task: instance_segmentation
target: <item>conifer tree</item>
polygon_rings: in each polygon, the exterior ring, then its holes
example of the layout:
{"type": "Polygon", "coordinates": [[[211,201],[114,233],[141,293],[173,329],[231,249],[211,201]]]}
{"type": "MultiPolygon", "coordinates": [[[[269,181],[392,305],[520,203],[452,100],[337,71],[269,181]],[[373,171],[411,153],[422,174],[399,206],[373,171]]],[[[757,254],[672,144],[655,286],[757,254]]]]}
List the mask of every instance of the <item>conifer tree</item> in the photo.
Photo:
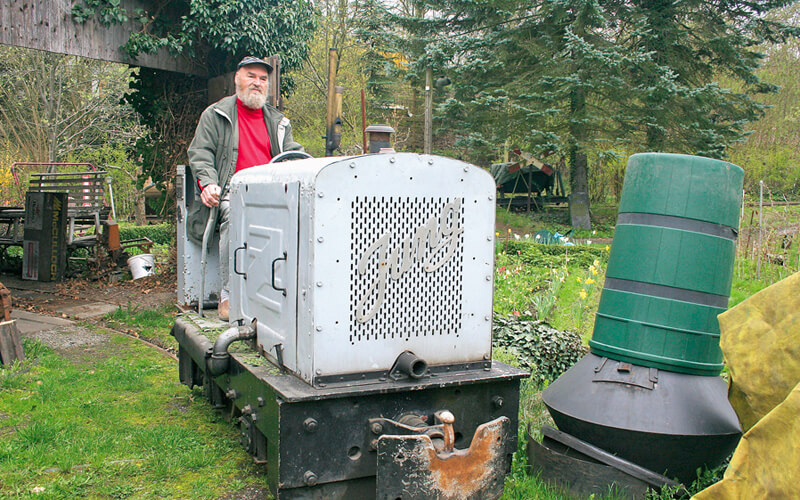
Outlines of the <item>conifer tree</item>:
{"type": "Polygon", "coordinates": [[[686,153],[722,157],[727,146],[746,137],[745,125],[762,116],[762,106],[751,98],[751,94],[775,91],[775,87],[760,82],[755,73],[762,56],[756,49],[758,43],[779,41],[798,34],[798,29],[769,19],[765,14],[791,2],[787,0],[720,1],[690,0],[426,0],[421,8],[430,14],[421,19],[410,16],[384,16],[385,33],[396,34],[399,27],[424,48],[424,57],[444,61],[452,83],[452,96],[440,105],[439,113],[447,127],[456,130],[469,158],[480,162],[497,158],[505,141],[534,153],[556,153],[569,159],[573,191],[588,191],[587,155],[612,145],[632,152],[648,150],[686,153]],[[716,83],[722,74],[742,83],[744,91],[735,92],[716,83]]]}
{"type": "Polygon", "coordinates": [[[623,24],[633,19],[637,24],[633,29],[628,28],[627,46],[651,53],[654,64],[671,72],[672,77],[666,86],[648,85],[651,67],[633,74],[629,77],[638,82],[643,91],[637,101],[638,110],[631,112],[640,124],[635,128],[643,134],[638,147],[646,150],[686,152],[718,158],[724,157],[727,145],[741,141],[746,135],[745,125],[763,116],[763,106],[751,97],[756,94],[776,92],[778,87],[761,82],[756,73],[764,55],[758,51],[758,44],[779,42],[799,33],[797,29],[765,18],[765,14],[792,2],[782,1],[752,1],[748,2],[691,0],[687,1],[657,0],[636,0],[617,4],[616,16],[623,24]],[[719,85],[720,77],[739,83],[740,92],[719,85]]]}

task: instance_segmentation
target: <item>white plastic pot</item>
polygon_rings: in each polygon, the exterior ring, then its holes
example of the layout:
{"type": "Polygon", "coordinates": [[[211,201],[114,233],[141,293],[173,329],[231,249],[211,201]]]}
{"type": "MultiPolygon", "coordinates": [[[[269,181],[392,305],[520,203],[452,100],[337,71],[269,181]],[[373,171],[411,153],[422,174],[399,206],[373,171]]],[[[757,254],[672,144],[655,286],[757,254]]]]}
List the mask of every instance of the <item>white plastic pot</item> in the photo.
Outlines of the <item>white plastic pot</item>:
{"type": "Polygon", "coordinates": [[[134,280],[149,276],[153,274],[155,269],[154,262],[154,258],[153,254],[141,254],[129,258],[127,261],[128,266],[132,274],[134,280]]]}

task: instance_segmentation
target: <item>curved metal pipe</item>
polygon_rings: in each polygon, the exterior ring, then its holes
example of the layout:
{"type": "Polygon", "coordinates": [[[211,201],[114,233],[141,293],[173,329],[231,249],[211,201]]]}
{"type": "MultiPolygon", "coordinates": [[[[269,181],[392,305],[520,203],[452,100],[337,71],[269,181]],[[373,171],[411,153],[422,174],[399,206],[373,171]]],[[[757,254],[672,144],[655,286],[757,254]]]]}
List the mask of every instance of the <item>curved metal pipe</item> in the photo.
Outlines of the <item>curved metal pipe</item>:
{"type": "Polygon", "coordinates": [[[396,369],[414,379],[419,379],[425,376],[428,370],[428,366],[427,362],[420,358],[410,351],[405,351],[399,355],[395,363],[396,369]]]}
{"type": "Polygon", "coordinates": [[[213,207],[210,212],[203,236],[201,252],[201,270],[198,305],[198,314],[202,317],[204,317],[203,310],[203,305],[205,301],[205,283],[208,254],[208,243],[215,226],[218,212],[218,207],[213,207]]]}
{"type": "Polygon", "coordinates": [[[210,375],[215,376],[223,374],[227,371],[230,359],[230,355],[227,350],[233,342],[252,339],[256,336],[256,321],[254,318],[252,325],[242,326],[234,326],[224,331],[216,340],[213,347],[211,357],[207,359],[207,369],[210,375]]]}

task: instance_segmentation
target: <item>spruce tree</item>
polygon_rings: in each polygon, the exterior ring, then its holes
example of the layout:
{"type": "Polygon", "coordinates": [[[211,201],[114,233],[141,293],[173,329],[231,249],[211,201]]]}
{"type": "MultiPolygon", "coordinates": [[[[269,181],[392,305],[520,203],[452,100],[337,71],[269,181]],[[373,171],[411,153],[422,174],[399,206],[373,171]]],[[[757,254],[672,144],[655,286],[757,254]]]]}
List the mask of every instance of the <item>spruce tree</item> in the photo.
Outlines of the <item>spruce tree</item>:
{"type": "Polygon", "coordinates": [[[720,1],[684,0],[427,0],[420,8],[429,13],[423,18],[396,16],[383,18],[385,33],[396,33],[397,26],[424,49],[424,58],[442,60],[453,84],[451,97],[441,104],[438,111],[446,127],[457,132],[466,155],[475,162],[495,159],[506,142],[534,153],[555,153],[569,159],[573,191],[588,191],[587,155],[609,147],[622,147],[628,151],[665,151],[723,157],[727,146],[746,137],[745,125],[761,116],[763,107],[751,98],[753,94],[775,91],[775,87],[760,82],[755,73],[762,56],[757,50],[758,43],[779,41],[798,34],[798,29],[769,19],[765,14],[787,4],[789,0],[720,1]],[[741,82],[744,92],[735,92],[716,83],[722,74],[741,82]]]}
{"type": "Polygon", "coordinates": [[[747,124],[763,116],[763,106],[751,97],[756,94],[776,92],[778,87],[761,82],[756,73],[764,55],[758,51],[759,44],[777,42],[798,34],[798,29],[764,18],[765,14],[791,2],[784,1],[720,2],[705,1],[638,0],[618,3],[616,16],[624,25],[632,20],[637,23],[634,29],[627,28],[629,46],[651,53],[654,65],[629,75],[642,89],[634,115],[640,124],[635,128],[643,134],[638,145],[643,150],[684,152],[719,158],[724,157],[726,147],[745,138],[747,124]],[[649,85],[652,68],[669,71],[673,76],[665,86],[649,85]],[[721,77],[739,84],[741,91],[735,91],[717,84],[721,77]]]}

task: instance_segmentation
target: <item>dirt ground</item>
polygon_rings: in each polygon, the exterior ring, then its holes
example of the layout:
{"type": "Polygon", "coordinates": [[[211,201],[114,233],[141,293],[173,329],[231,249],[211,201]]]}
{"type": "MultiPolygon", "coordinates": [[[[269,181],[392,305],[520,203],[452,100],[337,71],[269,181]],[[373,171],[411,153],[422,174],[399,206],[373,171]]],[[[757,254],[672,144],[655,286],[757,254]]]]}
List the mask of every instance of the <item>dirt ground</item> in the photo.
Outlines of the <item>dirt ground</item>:
{"type": "Polygon", "coordinates": [[[68,318],[80,319],[73,311],[88,310],[100,304],[119,306],[135,305],[140,308],[155,308],[176,301],[176,275],[156,275],[134,280],[113,282],[106,280],[91,281],[86,279],[74,278],[59,283],[28,281],[10,274],[0,274],[0,281],[11,291],[13,307],[20,309],[68,318]]]}

